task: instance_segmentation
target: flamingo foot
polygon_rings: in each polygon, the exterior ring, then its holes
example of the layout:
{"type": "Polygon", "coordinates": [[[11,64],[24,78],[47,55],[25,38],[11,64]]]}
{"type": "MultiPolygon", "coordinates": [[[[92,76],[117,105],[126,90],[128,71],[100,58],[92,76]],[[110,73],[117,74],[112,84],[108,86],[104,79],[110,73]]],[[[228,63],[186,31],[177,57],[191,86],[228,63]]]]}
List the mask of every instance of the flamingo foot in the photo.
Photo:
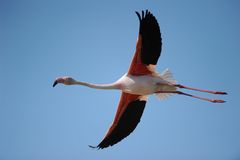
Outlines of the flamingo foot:
{"type": "Polygon", "coordinates": [[[213,99],[211,100],[210,101],[210,102],[217,103],[223,103],[227,101],[217,99],[213,99]]]}
{"type": "Polygon", "coordinates": [[[228,94],[225,92],[217,91],[213,94],[217,94],[226,95],[228,94]]]}

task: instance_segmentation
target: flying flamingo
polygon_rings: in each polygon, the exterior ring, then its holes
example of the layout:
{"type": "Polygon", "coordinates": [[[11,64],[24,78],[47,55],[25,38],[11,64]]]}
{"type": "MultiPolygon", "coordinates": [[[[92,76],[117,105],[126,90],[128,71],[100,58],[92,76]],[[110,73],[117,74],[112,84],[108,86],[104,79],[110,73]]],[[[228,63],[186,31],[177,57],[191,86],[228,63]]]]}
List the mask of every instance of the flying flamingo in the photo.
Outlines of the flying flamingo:
{"type": "Polygon", "coordinates": [[[141,16],[137,11],[136,13],[140,22],[140,26],[139,33],[137,41],[136,50],[129,69],[127,73],[123,75],[120,79],[113,83],[107,84],[96,84],[83,82],[75,80],[70,77],[61,77],[56,79],[53,85],[53,87],[59,83],[67,85],[79,85],[86,86],[91,88],[100,89],[114,89],[121,90],[122,92],[120,100],[116,114],[112,124],[109,129],[102,141],[95,147],[91,146],[90,147],[101,149],[112,146],[120,141],[124,138],[128,136],[136,127],[139,122],[145,107],[147,100],[148,96],[154,94],[160,99],[164,99],[173,94],[183,95],[199,99],[210,102],[217,103],[222,103],[226,101],[218,99],[212,99],[200,97],[182,92],[177,89],[181,89],[179,88],[209,93],[214,94],[219,94],[223,95],[228,93],[225,92],[205,90],[188,87],[177,83],[173,78],[171,72],[167,69],[161,74],[156,71],[156,65],[161,53],[161,49],[162,43],[161,35],[158,23],[156,19],[152,14],[152,13],[147,10],[142,12],[141,16]]]}

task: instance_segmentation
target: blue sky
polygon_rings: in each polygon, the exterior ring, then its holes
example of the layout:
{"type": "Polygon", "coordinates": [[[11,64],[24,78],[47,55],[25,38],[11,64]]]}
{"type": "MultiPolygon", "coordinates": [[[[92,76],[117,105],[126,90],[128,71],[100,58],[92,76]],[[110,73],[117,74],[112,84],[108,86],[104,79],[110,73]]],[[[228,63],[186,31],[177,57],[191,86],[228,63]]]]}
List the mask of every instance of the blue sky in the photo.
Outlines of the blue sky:
{"type": "Polygon", "coordinates": [[[236,160],[240,158],[240,104],[239,100],[240,94],[239,57],[240,25],[239,17],[240,11],[240,1],[234,0],[173,1],[110,1],[45,0],[41,1],[29,0],[0,0],[0,153],[0,160],[22,160],[83,159],[88,160],[103,159],[107,160],[134,159],[154,159],[175,160],[179,159],[192,160],[236,160]],[[135,131],[128,137],[113,147],[102,150],[89,149],[88,145],[97,145],[105,134],[114,117],[120,94],[120,91],[111,91],[95,90],[78,86],[58,86],[52,89],[52,83],[56,77],[68,75],[80,80],[98,83],[106,83],[115,81],[126,72],[134,52],[140,22],[134,12],[149,9],[156,17],[160,25],[163,41],[163,48],[157,69],[162,72],[165,68],[170,68],[178,82],[187,85],[202,88],[227,91],[230,95],[224,96],[219,96],[186,91],[206,97],[221,98],[228,102],[221,104],[214,104],[182,96],[173,96],[164,101],[158,101],[155,96],[150,97],[140,123],[135,131]]]}

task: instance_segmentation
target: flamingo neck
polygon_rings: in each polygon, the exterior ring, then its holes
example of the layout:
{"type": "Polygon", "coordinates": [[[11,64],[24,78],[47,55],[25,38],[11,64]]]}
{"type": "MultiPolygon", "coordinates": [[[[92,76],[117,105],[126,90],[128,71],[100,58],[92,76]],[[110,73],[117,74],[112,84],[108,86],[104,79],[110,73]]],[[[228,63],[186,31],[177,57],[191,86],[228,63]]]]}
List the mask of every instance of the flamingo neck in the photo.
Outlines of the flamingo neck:
{"type": "Polygon", "coordinates": [[[104,84],[96,84],[84,82],[78,81],[77,81],[73,84],[78,85],[80,85],[90,87],[88,88],[102,89],[106,90],[111,89],[120,89],[120,85],[116,83],[104,84]]]}

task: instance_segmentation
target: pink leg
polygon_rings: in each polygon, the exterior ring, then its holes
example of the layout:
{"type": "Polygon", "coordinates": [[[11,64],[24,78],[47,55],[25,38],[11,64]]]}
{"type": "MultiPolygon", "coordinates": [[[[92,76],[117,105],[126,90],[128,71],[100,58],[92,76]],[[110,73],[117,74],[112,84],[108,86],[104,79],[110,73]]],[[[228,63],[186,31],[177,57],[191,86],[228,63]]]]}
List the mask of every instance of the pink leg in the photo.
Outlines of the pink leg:
{"type": "Polygon", "coordinates": [[[179,91],[159,91],[155,93],[171,93],[176,94],[183,95],[195,98],[207,101],[215,103],[224,103],[225,101],[224,100],[214,99],[210,99],[196,96],[189,94],[179,91]]]}
{"type": "Polygon", "coordinates": [[[225,92],[217,91],[206,90],[202,89],[193,88],[186,86],[184,86],[180,84],[177,84],[173,86],[175,86],[175,87],[187,89],[192,90],[203,92],[205,92],[213,94],[220,94],[224,95],[228,93],[225,92]]]}

